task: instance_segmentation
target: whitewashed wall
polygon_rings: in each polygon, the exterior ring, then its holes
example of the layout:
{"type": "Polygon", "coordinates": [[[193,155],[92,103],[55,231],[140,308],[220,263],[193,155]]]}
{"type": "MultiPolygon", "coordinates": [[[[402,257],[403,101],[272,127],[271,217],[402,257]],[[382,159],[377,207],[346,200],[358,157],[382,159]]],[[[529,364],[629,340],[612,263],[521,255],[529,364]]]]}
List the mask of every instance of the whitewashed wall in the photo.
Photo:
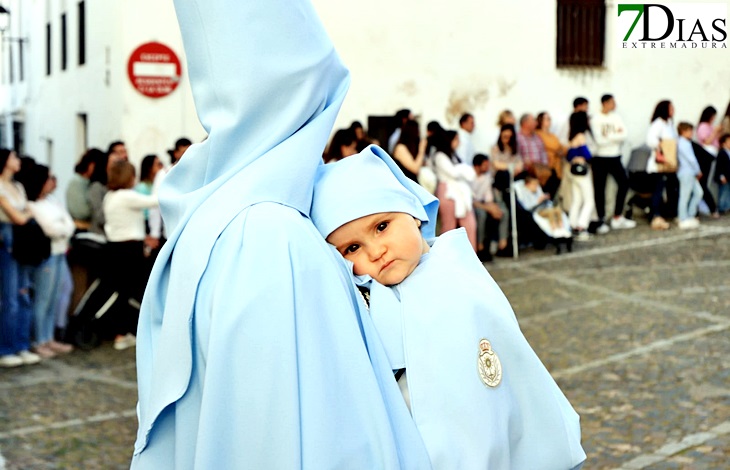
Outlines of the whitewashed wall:
{"type": "MultiPolygon", "coordinates": [[[[353,74],[352,86],[336,125],[346,126],[355,119],[367,122],[367,115],[392,115],[398,108],[409,107],[425,122],[434,119],[454,128],[459,114],[467,110],[476,116],[478,149],[489,149],[498,112],[508,107],[518,114],[548,110],[558,125],[569,114],[574,96],[588,96],[592,112],[598,112],[600,95],[613,92],[631,135],[627,147],[642,142],[653,107],[659,100],[667,98],[675,102],[677,120],[696,122],[703,107],[712,103],[722,113],[730,99],[730,56],[727,50],[621,50],[615,44],[616,3],[608,1],[606,62],[603,70],[558,70],[555,65],[556,2],[547,0],[414,0],[353,2],[338,0],[313,0],[341,55],[353,74]]],[[[105,147],[111,140],[124,139],[135,164],[147,153],[164,153],[180,135],[199,141],[205,134],[197,121],[187,79],[182,46],[171,0],[87,0],[87,63],[82,67],[77,66],[77,0],[6,0],[3,4],[13,12],[12,36],[21,34],[31,39],[26,46],[26,81],[20,85],[0,85],[0,114],[19,111],[25,116],[27,152],[42,161],[51,161],[63,184],[68,179],[81,152],[77,138],[76,113],[87,113],[89,146],[105,147]],[[155,40],[170,46],[183,61],[183,79],[177,90],[163,99],[146,98],[133,89],[126,75],[127,58],[138,45],[155,40]],[[68,11],[69,65],[65,73],[60,71],[60,11],[68,11]],[[53,25],[53,71],[50,77],[45,76],[45,24],[49,17],[53,25]],[[53,142],[51,156],[48,140],[53,142]]]]}
{"type": "Polygon", "coordinates": [[[662,99],[671,99],[676,107],[676,119],[696,123],[703,108],[711,103],[723,114],[730,99],[730,49],[706,50],[621,50],[615,44],[616,2],[607,1],[606,63],[602,70],[570,71],[556,69],[556,2],[544,0],[455,0],[448,2],[437,0],[371,0],[354,9],[353,3],[334,0],[314,0],[341,55],[352,71],[352,85],[337,124],[345,127],[354,119],[366,121],[367,115],[391,115],[399,108],[408,107],[421,116],[422,125],[434,118],[454,128],[460,112],[469,111],[475,115],[477,124],[476,137],[485,151],[491,146],[496,118],[501,110],[509,108],[518,116],[526,112],[549,111],[558,125],[572,110],[572,100],[578,95],[590,99],[593,114],[600,110],[600,97],[605,93],[613,93],[630,133],[629,146],[642,142],[655,104],[662,99]]]}
{"type": "Polygon", "coordinates": [[[21,17],[25,26],[8,33],[27,36],[25,82],[0,85],[0,112],[5,115],[8,129],[12,124],[11,112],[19,112],[24,116],[26,153],[45,163],[50,163],[63,187],[73,173],[73,166],[85,149],[77,137],[79,112],[87,114],[89,146],[105,149],[112,140],[126,141],[131,161],[137,165],[145,154],[156,153],[165,161],[169,160],[166,152],[181,135],[198,141],[206,136],[197,119],[185,71],[185,58],[171,0],[86,0],[86,64],[78,66],[78,29],[77,0],[13,0],[3,4],[10,10],[13,21],[21,17]],[[183,63],[183,79],[175,91],[166,97],[154,99],[143,96],[133,88],[127,76],[127,60],[134,49],[148,41],[159,41],[173,49],[183,63]],[[67,14],[68,63],[66,71],[61,71],[60,17],[63,11],[67,14]],[[52,24],[52,74],[46,75],[45,28],[49,17],[52,24]]]}

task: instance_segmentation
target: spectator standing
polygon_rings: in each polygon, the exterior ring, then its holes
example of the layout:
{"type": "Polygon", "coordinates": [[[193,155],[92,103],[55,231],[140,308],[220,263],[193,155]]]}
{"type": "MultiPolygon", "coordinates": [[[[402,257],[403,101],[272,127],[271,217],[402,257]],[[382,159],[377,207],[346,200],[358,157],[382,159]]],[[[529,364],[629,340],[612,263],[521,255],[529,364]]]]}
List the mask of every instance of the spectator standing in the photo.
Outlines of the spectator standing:
{"type": "Polygon", "coordinates": [[[75,172],[68,184],[66,195],[66,203],[68,210],[74,221],[76,228],[80,230],[86,230],[89,228],[91,219],[91,209],[88,198],[88,191],[90,183],[90,178],[94,171],[96,163],[99,159],[97,152],[100,150],[94,149],[89,149],[84,154],[75,168],[75,172]]]}
{"type": "Polygon", "coordinates": [[[591,237],[587,230],[591,216],[595,208],[594,192],[589,163],[592,156],[587,144],[586,134],[592,132],[588,122],[587,112],[581,111],[572,114],[570,118],[569,141],[569,147],[566,158],[571,165],[572,183],[572,200],[569,215],[571,225],[577,233],[576,241],[588,241],[591,237]]]}
{"type": "Polygon", "coordinates": [[[107,153],[112,161],[128,161],[128,153],[125,144],[121,141],[114,141],[109,145],[107,153]]]}
{"type": "Polygon", "coordinates": [[[621,163],[622,146],[627,136],[627,131],[622,119],[615,111],[616,107],[615,99],[610,93],[601,97],[602,108],[600,113],[592,118],[591,128],[595,130],[594,137],[596,148],[591,164],[595,196],[596,209],[600,225],[597,231],[606,231],[599,228],[605,226],[606,184],[609,175],[614,178],[617,188],[613,216],[610,222],[610,229],[630,229],[635,227],[636,223],[632,220],[626,219],[623,215],[625,200],[628,190],[628,180],[625,169],[621,163]]]}
{"type": "Polygon", "coordinates": [[[535,118],[532,114],[524,114],[520,119],[520,129],[517,135],[517,142],[518,152],[522,158],[527,171],[535,165],[548,165],[548,160],[546,151],[542,140],[535,132],[537,126],[537,122],[535,118]]]}
{"type": "Polygon", "coordinates": [[[712,218],[719,218],[718,207],[710,190],[708,184],[711,171],[719,150],[719,137],[722,132],[722,127],[713,125],[718,111],[714,107],[708,106],[702,112],[699,123],[696,130],[696,136],[697,142],[693,144],[694,153],[700,166],[702,175],[699,181],[702,187],[703,193],[703,200],[706,206],[706,210],[710,212],[712,218]]]}
{"type": "Polygon", "coordinates": [[[15,181],[14,177],[20,169],[21,163],[15,152],[8,149],[0,149],[0,222],[0,367],[13,367],[38,363],[41,357],[29,351],[32,314],[32,307],[30,299],[30,267],[23,265],[16,261],[12,254],[13,238],[13,226],[27,224],[30,218],[25,190],[21,184],[15,181]]]}
{"type": "Polygon", "coordinates": [[[678,206],[678,185],[676,174],[668,172],[658,166],[661,162],[657,162],[657,156],[663,154],[660,147],[663,141],[676,141],[677,135],[673,123],[674,107],[670,100],[665,100],[658,103],[655,108],[646,138],[646,145],[653,149],[647,163],[647,173],[655,175],[655,189],[652,196],[652,201],[649,216],[652,230],[665,230],[669,228],[669,224],[662,216],[660,212],[664,196],[665,188],[667,195],[667,206],[674,212],[678,206]]]}
{"type": "Polygon", "coordinates": [[[125,161],[117,161],[110,168],[108,185],[109,191],[104,198],[104,212],[106,216],[105,231],[107,238],[108,268],[106,278],[118,293],[124,309],[120,314],[115,333],[114,348],[118,350],[125,349],[134,345],[136,341],[134,335],[136,331],[138,310],[146,282],[143,244],[146,234],[144,219],[144,210],[158,205],[157,196],[141,194],[133,190],[135,179],[135,171],[133,165],[125,161]]]}
{"type": "Polygon", "coordinates": [[[415,118],[409,109],[402,109],[397,112],[393,118],[395,123],[396,127],[392,134],[390,136],[388,140],[388,153],[392,155],[395,147],[398,142],[399,141],[402,129],[406,122],[415,118]]]}
{"type": "Polygon", "coordinates": [[[475,152],[472,136],[475,128],[475,121],[473,115],[466,113],[460,117],[459,124],[459,129],[457,129],[460,143],[456,152],[462,162],[468,165],[472,165],[475,152]]]}
{"type": "Polygon", "coordinates": [[[718,206],[719,212],[726,213],[730,210],[730,134],[725,133],[719,139],[720,148],[718,154],[715,175],[716,181],[719,185],[718,206]]]}
{"type": "MultiPolygon", "coordinates": [[[[135,190],[141,194],[148,195],[153,194],[155,181],[158,173],[163,169],[163,165],[160,159],[156,155],[152,154],[144,157],[140,166],[140,182],[135,186],[135,190]]],[[[152,217],[159,218],[159,212],[152,212],[151,208],[143,211],[145,220],[147,236],[145,238],[145,253],[150,254],[154,250],[159,249],[161,234],[158,228],[153,234],[152,226],[161,224],[157,221],[153,221],[152,217]]]]}
{"type": "Polygon", "coordinates": [[[692,147],[691,141],[693,130],[693,125],[685,122],[680,122],[677,129],[679,137],[677,147],[678,166],[677,175],[679,182],[678,224],[680,229],[687,229],[699,227],[699,221],[694,217],[697,215],[699,204],[702,199],[703,190],[699,181],[702,175],[700,167],[692,147]]]}
{"type": "Polygon", "coordinates": [[[33,270],[32,279],[34,287],[33,309],[34,315],[35,351],[41,358],[50,358],[56,355],[71,352],[73,348],[71,345],[55,341],[54,332],[58,319],[62,321],[61,327],[65,327],[65,318],[71,298],[73,285],[66,255],[71,237],[75,229],[74,221],[68,211],[51,195],[56,187],[56,177],[50,174],[49,168],[43,165],[34,165],[26,184],[30,212],[51,242],[51,255],[33,270]]]}
{"type": "Polygon", "coordinates": [[[324,159],[325,163],[332,163],[357,153],[357,141],[355,132],[349,128],[347,129],[340,129],[334,133],[329,145],[324,159]]]}
{"type": "Polygon", "coordinates": [[[717,115],[717,110],[712,106],[707,106],[702,112],[696,131],[696,137],[698,142],[705,147],[708,151],[714,155],[716,155],[719,147],[719,137],[722,132],[722,126],[713,126],[717,115]]]}
{"type": "Polygon", "coordinates": [[[471,183],[476,176],[472,167],[462,163],[456,154],[459,143],[457,131],[445,131],[437,144],[437,151],[434,157],[435,171],[439,182],[437,190],[437,196],[440,202],[439,209],[439,215],[441,219],[441,233],[460,227],[464,227],[475,252],[477,248],[476,237],[476,222],[473,210],[471,187],[471,183]]]}
{"type": "Polygon", "coordinates": [[[356,147],[357,152],[364,150],[368,146],[372,144],[376,144],[377,146],[377,142],[369,138],[361,122],[357,121],[352,121],[350,128],[355,134],[357,142],[356,147]]]}
{"type": "Polygon", "coordinates": [[[189,139],[185,137],[180,137],[175,143],[173,149],[167,151],[170,157],[170,161],[173,166],[178,162],[183,155],[192,144],[192,143],[189,139]]]}
{"type": "MultiPolygon", "coordinates": [[[[589,102],[587,98],[580,96],[573,99],[573,113],[580,112],[586,112],[588,115],[589,109],[589,102]]],[[[560,140],[564,145],[568,146],[569,139],[570,119],[570,115],[560,127],[557,134],[560,140]]]]}
{"type": "Polygon", "coordinates": [[[394,160],[408,178],[418,183],[418,174],[424,163],[427,140],[420,138],[420,132],[418,123],[411,119],[404,124],[398,143],[396,145],[392,154],[394,160]]]}

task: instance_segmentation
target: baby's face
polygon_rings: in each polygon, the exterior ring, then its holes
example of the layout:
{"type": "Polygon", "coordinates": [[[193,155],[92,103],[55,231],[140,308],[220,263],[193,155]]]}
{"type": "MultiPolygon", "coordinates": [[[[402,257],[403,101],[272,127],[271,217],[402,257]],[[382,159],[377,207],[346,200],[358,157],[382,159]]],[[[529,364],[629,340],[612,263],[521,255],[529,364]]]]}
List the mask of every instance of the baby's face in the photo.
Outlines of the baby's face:
{"type": "Polygon", "coordinates": [[[422,236],[419,229],[421,222],[408,214],[396,212],[394,213],[377,213],[354,220],[338,228],[327,237],[327,241],[336,247],[343,256],[354,263],[353,274],[360,275],[367,274],[380,283],[387,286],[399,284],[418,267],[420,257],[430,249],[422,236]]]}

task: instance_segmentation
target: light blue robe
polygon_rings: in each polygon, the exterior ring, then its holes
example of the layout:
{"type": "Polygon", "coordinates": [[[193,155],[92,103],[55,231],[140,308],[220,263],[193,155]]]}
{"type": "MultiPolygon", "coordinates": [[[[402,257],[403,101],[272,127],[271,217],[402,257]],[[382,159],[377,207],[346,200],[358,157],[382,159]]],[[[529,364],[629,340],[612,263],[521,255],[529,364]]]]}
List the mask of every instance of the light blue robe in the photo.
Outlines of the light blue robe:
{"type": "MultiPolygon", "coordinates": [[[[414,271],[398,285],[386,288],[366,276],[354,277],[358,284],[370,287],[370,313],[386,349],[393,370],[405,368],[412,415],[428,450],[433,468],[440,470],[567,470],[580,467],[587,457],[581,446],[579,417],[523,336],[509,302],[476,256],[463,228],[445,233],[435,240],[414,271]],[[495,386],[482,380],[479,369],[480,341],[487,339],[501,362],[501,381],[495,386]]],[[[378,147],[370,147],[359,154],[319,169],[314,192],[312,219],[324,237],[345,223],[373,213],[405,212],[421,220],[425,239],[431,238],[435,219],[433,196],[407,179],[389,156],[378,147]]]]}
{"type": "Polygon", "coordinates": [[[170,236],[155,264],[142,305],[137,341],[139,427],[132,469],[321,469],[430,468],[427,452],[394,382],[385,351],[368,316],[359,314],[361,302],[343,261],[329,248],[308,218],[315,172],[349,82],[348,75],[308,0],[175,0],[175,5],[182,33],[198,115],[209,136],[203,143],[192,146],[166,179],[160,191],[161,207],[170,236]]]}

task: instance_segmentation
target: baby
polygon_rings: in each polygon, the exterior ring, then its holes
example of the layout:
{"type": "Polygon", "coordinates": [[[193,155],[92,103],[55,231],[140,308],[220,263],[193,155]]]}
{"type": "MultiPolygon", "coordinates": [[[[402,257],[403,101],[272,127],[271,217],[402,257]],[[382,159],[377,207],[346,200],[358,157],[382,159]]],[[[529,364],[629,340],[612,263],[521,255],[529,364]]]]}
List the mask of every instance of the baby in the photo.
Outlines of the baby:
{"type": "Polygon", "coordinates": [[[351,265],[356,284],[368,290],[370,312],[407,403],[435,469],[523,469],[564,470],[580,468],[586,456],[580,445],[580,419],[523,336],[508,301],[477,258],[463,229],[451,231],[434,240],[438,200],[404,175],[385,151],[372,145],[359,154],[330,165],[320,166],[315,185],[311,218],[320,232],[351,265]]]}

